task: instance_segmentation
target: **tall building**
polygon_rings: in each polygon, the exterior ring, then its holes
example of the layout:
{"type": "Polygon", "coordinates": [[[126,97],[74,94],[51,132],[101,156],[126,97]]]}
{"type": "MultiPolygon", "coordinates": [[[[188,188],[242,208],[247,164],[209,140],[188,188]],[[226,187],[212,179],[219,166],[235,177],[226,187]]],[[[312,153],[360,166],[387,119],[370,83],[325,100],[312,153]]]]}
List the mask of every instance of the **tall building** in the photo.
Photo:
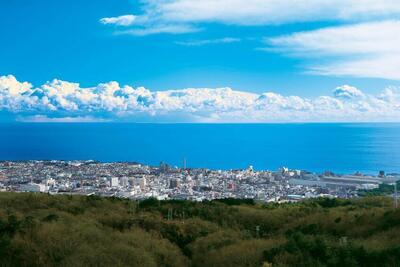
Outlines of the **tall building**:
{"type": "Polygon", "coordinates": [[[145,189],[147,182],[146,183],[146,178],[147,177],[143,176],[139,178],[136,178],[135,181],[135,185],[139,186],[141,190],[142,189],[145,189]]]}
{"type": "Polygon", "coordinates": [[[161,172],[168,172],[170,168],[170,166],[164,162],[160,162],[160,166],[159,168],[161,172]]]}
{"type": "Polygon", "coordinates": [[[170,189],[178,188],[180,184],[180,181],[177,179],[171,179],[169,185],[170,189]]]}
{"type": "Polygon", "coordinates": [[[119,181],[118,177],[111,177],[110,182],[110,186],[113,187],[118,187],[119,183],[119,181]]]}
{"type": "Polygon", "coordinates": [[[248,173],[253,173],[254,171],[254,169],[252,165],[250,165],[247,170],[248,173]]]}
{"type": "Polygon", "coordinates": [[[125,187],[129,185],[129,181],[128,177],[121,177],[119,180],[120,186],[125,187]]]}

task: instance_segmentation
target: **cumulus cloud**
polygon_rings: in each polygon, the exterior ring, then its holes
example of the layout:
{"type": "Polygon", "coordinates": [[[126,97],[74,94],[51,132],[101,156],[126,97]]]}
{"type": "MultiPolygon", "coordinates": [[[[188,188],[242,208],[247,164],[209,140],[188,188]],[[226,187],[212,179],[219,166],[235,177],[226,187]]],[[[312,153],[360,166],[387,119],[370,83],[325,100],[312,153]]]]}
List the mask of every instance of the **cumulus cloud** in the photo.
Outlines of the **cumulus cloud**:
{"type": "Polygon", "coordinates": [[[363,97],[364,95],[360,90],[355,87],[353,87],[348,85],[344,85],[336,88],[333,93],[335,97],[340,98],[345,98],[349,99],[363,97]]]}
{"type": "Polygon", "coordinates": [[[266,39],[266,43],[270,46],[265,49],[284,53],[297,57],[306,58],[311,61],[309,72],[324,75],[342,75],[360,77],[367,77],[400,80],[400,20],[389,20],[379,22],[363,23],[347,26],[331,27],[312,31],[300,32],[289,35],[266,39]],[[319,61],[323,58],[324,62],[319,61]]]}
{"type": "Polygon", "coordinates": [[[130,86],[122,86],[116,82],[110,82],[87,88],[83,88],[77,83],[55,80],[46,83],[38,87],[34,87],[30,83],[18,81],[13,75],[0,77],[0,112],[13,113],[18,121],[44,122],[53,121],[79,121],[83,122],[98,121],[171,122],[315,122],[344,121],[400,121],[400,92],[395,88],[387,88],[380,94],[375,96],[366,94],[357,88],[346,85],[338,87],[333,91],[332,96],[321,96],[310,99],[298,96],[285,96],[272,92],[260,94],[232,90],[231,88],[190,88],[178,90],[158,91],[151,91],[142,87],[134,88],[130,86]]]}
{"type": "Polygon", "coordinates": [[[266,25],[313,21],[349,21],[374,19],[400,15],[400,2],[397,0],[333,0],[301,0],[297,1],[289,0],[204,0],[200,1],[196,0],[142,0],[142,12],[135,15],[132,15],[100,19],[102,23],[129,26],[134,23],[144,27],[149,34],[156,33],[150,30],[153,28],[160,28],[160,25],[169,25],[169,27],[183,25],[187,26],[203,23],[221,23],[231,25],[266,25]]]}

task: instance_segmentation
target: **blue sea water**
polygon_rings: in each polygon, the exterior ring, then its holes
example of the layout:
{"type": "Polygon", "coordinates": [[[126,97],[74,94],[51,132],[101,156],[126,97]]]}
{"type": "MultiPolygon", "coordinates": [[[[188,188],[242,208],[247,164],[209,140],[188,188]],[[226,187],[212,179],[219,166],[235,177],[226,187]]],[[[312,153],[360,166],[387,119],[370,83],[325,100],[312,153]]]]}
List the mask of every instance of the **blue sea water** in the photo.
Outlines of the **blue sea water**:
{"type": "Polygon", "coordinates": [[[391,172],[400,172],[400,124],[138,124],[104,123],[4,123],[0,125],[0,160],[56,159],[73,160],[92,159],[102,161],[132,161],[155,165],[163,161],[173,166],[182,166],[183,158],[187,158],[187,167],[202,167],[214,169],[228,169],[245,168],[249,165],[253,165],[255,169],[268,169],[273,170],[283,166],[319,172],[329,170],[340,173],[351,173],[357,171],[368,173],[375,173],[380,170],[391,172]]]}

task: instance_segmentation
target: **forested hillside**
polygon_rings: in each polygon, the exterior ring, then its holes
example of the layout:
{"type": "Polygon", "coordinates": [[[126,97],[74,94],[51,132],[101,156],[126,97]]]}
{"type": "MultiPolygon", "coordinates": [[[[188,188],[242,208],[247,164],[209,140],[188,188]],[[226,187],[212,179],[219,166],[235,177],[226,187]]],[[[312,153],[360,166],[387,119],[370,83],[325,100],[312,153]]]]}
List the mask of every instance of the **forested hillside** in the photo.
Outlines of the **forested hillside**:
{"type": "Polygon", "coordinates": [[[390,199],[381,197],[371,197],[354,200],[320,199],[291,204],[263,204],[245,200],[224,200],[200,203],[185,201],[157,201],[152,199],[139,202],[112,198],[12,193],[0,193],[0,266],[168,266],[172,267],[189,266],[400,266],[400,209],[394,210],[390,199]]]}

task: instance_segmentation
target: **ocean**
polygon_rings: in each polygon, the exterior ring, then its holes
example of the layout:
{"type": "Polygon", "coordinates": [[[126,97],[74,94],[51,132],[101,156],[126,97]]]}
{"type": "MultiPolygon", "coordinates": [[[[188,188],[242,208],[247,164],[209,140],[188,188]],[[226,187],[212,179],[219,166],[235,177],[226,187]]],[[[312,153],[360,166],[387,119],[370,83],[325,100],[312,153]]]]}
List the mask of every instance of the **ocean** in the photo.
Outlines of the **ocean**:
{"type": "Polygon", "coordinates": [[[285,165],[290,168],[321,172],[328,170],[338,173],[352,173],[357,171],[374,174],[381,170],[388,172],[400,172],[400,124],[230,124],[158,124],[92,123],[0,123],[0,160],[60,159],[65,160],[87,160],[91,159],[105,162],[130,161],[153,165],[158,165],[162,161],[174,166],[182,166],[185,157],[189,168],[232,169],[246,168],[251,165],[258,170],[274,170],[285,165]]]}

